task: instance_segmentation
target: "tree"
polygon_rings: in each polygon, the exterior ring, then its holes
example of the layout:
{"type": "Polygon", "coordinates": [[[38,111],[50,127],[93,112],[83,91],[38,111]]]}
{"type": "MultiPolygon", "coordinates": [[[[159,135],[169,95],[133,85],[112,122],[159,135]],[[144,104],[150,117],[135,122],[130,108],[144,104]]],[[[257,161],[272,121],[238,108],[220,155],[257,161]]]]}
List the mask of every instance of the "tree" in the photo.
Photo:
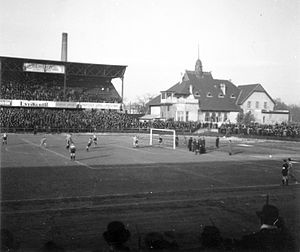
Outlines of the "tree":
{"type": "Polygon", "coordinates": [[[148,109],[147,107],[147,103],[155,97],[158,96],[153,94],[147,93],[146,94],[139,96],[138,95],[135,101],[126,102],[126,110],[130,113],[146,114],[148,109]],[[135,112],[132,112],[133,111],[135,112]]]}
{"type": "Polygon", "coordinates": [[[137,97],[137,104],[140,105],[141,111],[141,112],[145,114],[146,112],[147,114],[148,107],[146,105],[149,101],[156,97],[156,95],[148,93],[145,94],[141,96],[137,97]]]}
{"type": "Polygon", "coordinates": [[[238,113],[237,118],[237,123],[241,124],[248,125],[254,122],[255,122],[255,118],[253,114],[250,112],[252,111],[250,111],[245,114],[244,113],[243,111],[242,111],[238,113]]]}
{"type": "Polygon", "coordinates": [[[237,116],[237,119],[236,120],[238,124],[242,124],[243,123],[244,113],[243,111],[240,111],[237,116]]]}
{"type": "Polygon", "coordinates": [[[288,105],[283,102],[282,102],[280,98],[276,98],[275,101],[274,111],[275,110],[289,110],[290,112],[290,118],[291,122],[300,122],[300,106],[294,104],[288,105]]]}
{"type": "Polygon", "coordinates": [[[255,118],[253,114],[252,114],[250,111],[246,113],[243,120],[243,124],[248,125],[254,122],[255,122],[255,118]]]}
{"type": "Polygon", "coordinates": [[[289,108],[291,117],[291,121],[294,122],[298,122],[299,124],[300,120],[300,106],[294,105],[293,105],[289,106],[289,108]]]}
{"type": "Polygon", "coordinates": [[[283,101],[282,102],[280,98],[277,98],[274,100],[275,102],[274,110],[288,110],[289,108],[288,104],[287,106],[283,101]]]}

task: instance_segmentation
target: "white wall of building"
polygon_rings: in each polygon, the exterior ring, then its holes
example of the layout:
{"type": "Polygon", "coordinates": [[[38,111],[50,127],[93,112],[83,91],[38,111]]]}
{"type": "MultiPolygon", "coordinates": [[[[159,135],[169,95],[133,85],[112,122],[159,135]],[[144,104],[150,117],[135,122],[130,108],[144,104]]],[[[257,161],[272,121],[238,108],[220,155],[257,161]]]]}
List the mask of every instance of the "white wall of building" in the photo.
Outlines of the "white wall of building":
{"type": "Polygon", "coordinates": [[[265,124],[274,124],[278,123],[287,122],[289,121],[289,114],[287,110],[286,113],[262,113],[262,123],[265,124]]]}
{"type": "MultiPolygon", "coordinates": [[[[192,93],[189,97],[183,98],[184,97],[179,98],[175,97],[172,93],[165,93],[161,101],[163,105],[159,106],[151,106],[150,111],[151,115],[159,115],[163,119],[173,119],[176,121],[191,121],[210,122],[213,115],[214,115],[216,119],[215,122],[229,122],[236,123],[238,112],[223,112],[203,111],[199,111],[199,106],[198,99],[195,99],[192,93]]],[[[254,115],[256,122],[263,124],[271,124],[285,122],[289,121],[289,114],[287,110],[285,113],[269,113],[274,110],[274,103],[270,97],[264,92],[253,92],[241,106],[245,114],[250,111],[254,115]],[[271,111],[267,113],[263,113],[263,111],[271,111]]]]}
{"type": "Polygon", "coordinates": [[[255,121],[259,123],[263,123],[263,117],[262,110],[266,110],[271,111],[274,109],[274,103],[270,98],[265,92],[253,92],[250,97],[249,96],[241,106],[242,110],[243,108],[244,113],[246,113],[250,111],[254,116],[255,117],[255,121]]]}
{"type": "Polygon", "coordinates": [[[229,113],[228,114],[228,121],[230,121],[232,123],[236,123],[237,121],[237,116],[239,112],[231,112],[229,113]]]}
{"type": "Polygon", "coordinates": [[[150,114],[153,115],[160,115],[161,114],[161,110],[160,106],[151,106],[150,109],[150,114]]]}

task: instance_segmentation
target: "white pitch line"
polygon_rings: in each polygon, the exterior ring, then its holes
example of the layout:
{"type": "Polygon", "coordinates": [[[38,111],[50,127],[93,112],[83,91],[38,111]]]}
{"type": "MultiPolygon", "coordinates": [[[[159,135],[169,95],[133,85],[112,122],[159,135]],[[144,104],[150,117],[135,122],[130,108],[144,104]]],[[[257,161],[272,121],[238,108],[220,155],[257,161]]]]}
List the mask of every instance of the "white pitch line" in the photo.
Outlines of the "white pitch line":
{"type": "MultiPolygon", "coordinates": [[[[102,194],[93,196],[89,195],[86,195],[74,197],[70,197],[44,198],[33,198],[27,199],[5,200],[1,202],[3,203],[17,203],[24,202],[39,201],[48,200],[52,201],[57,200],[64,200],[64,199],[69,201],[76,198],[77,199],[86,199],[91,198],[89,199],[100,197],[98,198],[115,197],[129,197],[137,195],[140,196],[146,196],[150,194],[153,196],[158,195],[164,193],[182,192],[186,192],[190,191],[188,188],[187,190],[175,191],[163,191],[151,192],[127,193],[104,194],[102,194]]],[[[197,191],[201,194],[202,190],[205,193],[209,193],[213,192],[218,193],[222,193],[221,189],[222,190],[232,190],[235,192],[237,191],[246,192],[245,189],[255,189],[255,188],[259,189],[263,189],[282,188],[282,185],[278,184],[260,185],[239,186],[229,187],[208,187],[200,189],[195,189],[191,191],[197,191]]],[[[290,184],[289,187],[294,187],[298,188],[298,184],[290,184]]],[[[175,201],[183,201],[179,199],[175,201]]],[[[265,197],[265,194],[261,195],[265,197]]],[[[243,197],[245,196],[240,195],[243,197]]],[[[49,210],[48,208],[47,211],[49,210]]]]}
{"type": "MultiPolygon", "coordinates": [[[[61,154],[52,150],[45,148],[43,148],[45,150],[49,152],[65,159],[69,160],[69,158],[64,155],[61,154]]],[[[26,139],[24,139],[22,138],[23,141],[28,143],[29,144],[30,144],[39,148],[42,148],[39,144],[36,144],[26,139]]],[[[86,164],[76,160],[73,162],[75,162],[80,165],[83,166],[84,166],[90,169],[94,169],[94,168],[86,164]]]]}
{"type": "MultiPolygon", "coordinates": [[[[157,153],[147,150],[144,150],[143,147],[136,147],[138,148],[130,147],[123,146],[116,144],[109,144],[107,145],[118,146],[120,148],[121,148],[133,151],[143,152],[148,154],[157,155],[157,153]]],[[[151,149],[150,147],[149,149],[151,149]]]]}

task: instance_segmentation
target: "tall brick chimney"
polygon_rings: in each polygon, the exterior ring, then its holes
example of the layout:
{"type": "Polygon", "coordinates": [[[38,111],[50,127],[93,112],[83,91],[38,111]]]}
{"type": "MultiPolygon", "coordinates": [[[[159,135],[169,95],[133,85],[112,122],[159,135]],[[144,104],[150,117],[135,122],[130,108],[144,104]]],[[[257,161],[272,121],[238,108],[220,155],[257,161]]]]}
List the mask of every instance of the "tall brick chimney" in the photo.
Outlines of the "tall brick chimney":
{"type": "Polygon", "coordinates": [[[65,62],[67,61],[67,57],[68,41],[68,34],[66,33],[62,33],[62,41],[61,56],[61,61],[65,61],[65,62]]]}

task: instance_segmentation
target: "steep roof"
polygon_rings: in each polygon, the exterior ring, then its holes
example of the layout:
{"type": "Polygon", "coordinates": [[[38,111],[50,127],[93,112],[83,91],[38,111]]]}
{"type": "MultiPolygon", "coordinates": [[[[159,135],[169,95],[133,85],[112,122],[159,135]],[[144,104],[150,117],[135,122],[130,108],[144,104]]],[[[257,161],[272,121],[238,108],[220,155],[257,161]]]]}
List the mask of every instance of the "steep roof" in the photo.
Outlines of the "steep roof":
{"type": "Polygon", "coordinates": [[[262,92],[266,93],[269,98],[275,103],[273,99],[271,97],[262,86],[261,84],[247,84],[245,85],[239,85],[238,88],[240,91],[240,93],[237,102],[238,105],[242,105],[254,92],[262,92]]]}
{"type": "Polygon", "coordinates": [[[147,103],[147,106],[155,106],[156,104],[156,106],[160,104],[161,102],[161,95],[159,95],[157,96],[151,100],[147,103]]]}
{"type": "Polygon", "coordinates": [[[200,99],[200,109],[206,111],[204,110],[217,111],[239,111],[240,109],[236,104],[236,98],[238,97],[239,91],[237,87],[228,80],[213,79],[213,78],[210,72],[204,72],[202,76],[200,76],[194,71],[190,71],[186,70],[182,83],[178,83],[165,91],[174,92],[175,96],[189,95],[190,85],[192,85],[194,95],[198,93],[199,94],[194,97],[200,99]],[[226,90],[224,95],[221,88],[221,84],[224,84],[226,89],[226,90]]]}

